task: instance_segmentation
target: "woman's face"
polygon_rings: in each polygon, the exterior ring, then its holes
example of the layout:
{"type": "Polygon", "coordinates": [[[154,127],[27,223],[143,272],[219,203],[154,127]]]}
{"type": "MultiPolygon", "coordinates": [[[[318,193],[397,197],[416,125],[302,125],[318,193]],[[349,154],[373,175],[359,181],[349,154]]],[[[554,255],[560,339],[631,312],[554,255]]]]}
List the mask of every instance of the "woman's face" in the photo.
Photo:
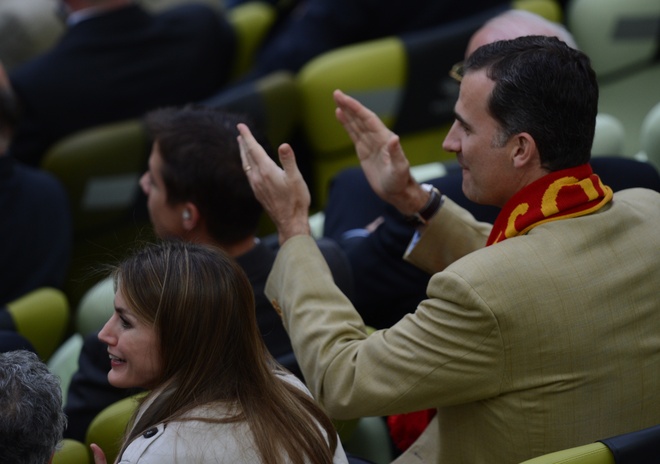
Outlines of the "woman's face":
{"type": "Polygon", "coordinates": [[[110,359],[111,369],[108,375],[108,380],[111,385],[120,388],[131,388],[136,387],[153,388],[162,371],[162,362],[159,351],[156,331],[153,326],[138,319],[133,311],[126,304],[120,288],[118,288],[114,299],[115,312],[99,333],[98,337],[104,343],[108,345],[108,352],[110,359]]]}

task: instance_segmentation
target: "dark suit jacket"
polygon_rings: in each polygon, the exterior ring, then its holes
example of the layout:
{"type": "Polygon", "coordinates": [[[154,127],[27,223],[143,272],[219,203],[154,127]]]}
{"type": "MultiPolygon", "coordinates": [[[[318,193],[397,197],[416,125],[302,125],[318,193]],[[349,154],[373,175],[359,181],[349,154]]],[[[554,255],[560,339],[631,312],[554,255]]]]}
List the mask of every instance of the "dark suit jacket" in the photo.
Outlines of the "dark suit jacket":
{"type": "Polygon", "coordinates": [[[11,82],[23,106],[24,118],[19,126],[10,150],[12,155],[29,164],[38,165],[43,154],[53,143],[65,136],[79,130],[101,124],[139,116],[156,107],[183,104],[203,99],[218,90],[228,78],[235,50],[234,32],[228,22],[208,6],[192,4],[174,8],[154,16],[134,5],[84,20],[70,27],[58,43],[49,51],[10,73],[11,82]]]}
{"type": "Polygon", "coordinates": [[[0,209],[2,213],[0,224],[2,239],[0,246],[0,305],[8,303],[38,288],[47,286],[61,289],[68,273],[73,236],[68,198],[64,189],[58,180],[48,173],[25,166],[6,156],[0,156],[0,209]]]}

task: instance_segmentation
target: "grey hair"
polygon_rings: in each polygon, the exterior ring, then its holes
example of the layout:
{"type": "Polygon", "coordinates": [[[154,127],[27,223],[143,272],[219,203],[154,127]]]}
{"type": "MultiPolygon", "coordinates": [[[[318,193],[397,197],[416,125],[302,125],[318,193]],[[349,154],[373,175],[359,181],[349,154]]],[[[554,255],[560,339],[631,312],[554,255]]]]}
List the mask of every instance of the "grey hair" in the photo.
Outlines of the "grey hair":
{"type": "Polygon", "coordinates": [[[0,353],[0,462],[22,464],[47,464],[62,438],[66,420],[62,405],[62,396],[59,379],[49,371],[47,367],[33,352],[22,350],[0,353]]]}

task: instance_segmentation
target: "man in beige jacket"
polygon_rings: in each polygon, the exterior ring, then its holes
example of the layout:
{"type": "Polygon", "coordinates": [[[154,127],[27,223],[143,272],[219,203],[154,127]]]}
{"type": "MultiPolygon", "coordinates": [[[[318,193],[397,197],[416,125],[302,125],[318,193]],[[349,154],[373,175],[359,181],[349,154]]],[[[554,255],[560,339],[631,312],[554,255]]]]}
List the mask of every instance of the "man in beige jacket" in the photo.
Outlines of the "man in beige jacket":
{"type": "Polygon", "coordinates": [[[282,316],[310,390],[333,418],[388,415],[436,407],[437,414],[422,436],[398,459],[396,463],[515,463],[542,454],[660,423],[660,309],[656,284],[660,281],[660,194],[646,189],[623,190],[615,195],[592,171],[588,161],[597,113],[598,87],[587,57],[554,38],[534,36],[482,46],[467,59],[453,125],[443,146],[456,154],[463,173],[463,192],[473,201],[503,208],[493,226],[477,222],[448,198],[414,180],[397,136],[356,100],[336,90],[337,117],[352,138],[364,172],[375,192],[420,226],[405,258],[433,274],[428,286],[428,298],[392,328],[367,335],[360,317],[334,284],[309,234],[308,211],[310,198],[289,144],[279,147],[282,170],[264,154],[245,126],[240,126],[244,169],[256,194],[277,225],[282,245],[265,290],[282,316]]]}

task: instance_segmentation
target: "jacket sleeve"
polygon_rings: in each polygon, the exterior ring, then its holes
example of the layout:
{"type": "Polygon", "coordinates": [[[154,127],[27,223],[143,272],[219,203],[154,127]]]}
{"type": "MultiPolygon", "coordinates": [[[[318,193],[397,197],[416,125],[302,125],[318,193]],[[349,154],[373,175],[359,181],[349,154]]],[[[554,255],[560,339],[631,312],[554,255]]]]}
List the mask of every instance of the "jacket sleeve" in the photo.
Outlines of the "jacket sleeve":
{"type": "Polygon", "coordinates": [[[447,266],[469,253],[485,246],[492,225],[484,222],[479,222],[467,211],[445,196],[444,203],[438,212],[430,221],[416,243],[408,248],[403,258],[430,274],[444,270],[447,266]]]}
{"type": "Polygon", "coordinates": [[[307,383],[314,396],[327,410],[332,417],[339,419],[393,414],[458,403],[493,396],[499,389],[502,366],[502,344],[496,320],[488,307],[460,276],[448,271],[434,275],[429,285],[429,299],[422,302],[414,313],[406,316],[390,329],[378,331],[368,336],[362,320],[349,301],[333,283],[331,275],[311,236],[297,236],[288,240],[281,249],[267,283],[266,292],[274,307],[281,312],[307,383]]]}

